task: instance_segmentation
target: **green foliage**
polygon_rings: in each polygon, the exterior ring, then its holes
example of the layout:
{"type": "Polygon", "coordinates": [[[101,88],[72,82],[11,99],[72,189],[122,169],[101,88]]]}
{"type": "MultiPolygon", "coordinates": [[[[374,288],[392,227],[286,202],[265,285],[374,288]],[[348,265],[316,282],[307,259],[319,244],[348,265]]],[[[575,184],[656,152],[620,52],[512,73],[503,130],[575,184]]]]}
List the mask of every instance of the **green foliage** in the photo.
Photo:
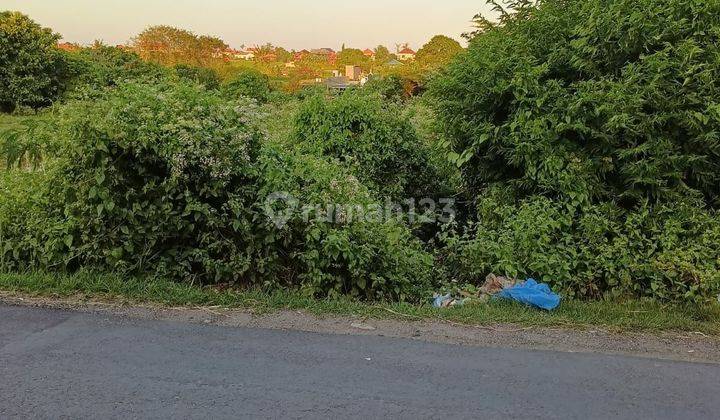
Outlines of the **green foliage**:
{"type": "Polygon", "coordinates": [[[436,35],[416,53],[416,60],[421,67],[427,72],[435,71],[450,63],[453,58],[463,50],[462,46],[455,40],[446,36],[440,35],[436,35]]]}
{"type": "Polygon", "coordinates": [[[37,115],[5,117],[9,121],[7,125],[0,121],[0,171],[3,165],[7,168],[30,169],[36,170],[44,168],[44,161],[47,157],[56,155],[63,147],[58,137],[52,135],[55,128],[53,121],[53,114],[51,110],[37,115]]]}
{"type": "Polygon", "coordinates": [[[56,44],[60,37],[47,28],[43,28],[28,17],[18,12],[2,11],[0,15],[0,112],[10,112],[19,106],[25,106],[36,108],[47,106],[53,102],[62,91],[62,80],[66,72],[63,56],[57,48],[56,44]]]}
{"type": "MultiPolygon", "coordinates": [[[[277,275],[275,282],[294,273],[299,273],[300,285],[305,294],[316,296],[350,295],[364,299],[397,299],[418,301],[431,292],[432,255],[422,250],[421,242],[414,238],[407,227],[395,220],[379,221],[354,219],[352,214],[342,213],[348,217],[344,220],[339,214],[352,206],[361,206],[367,210],[376,205],[369,191],[344,167],[324,157],[284,151],[281,144],[266,151],[263,160],[263,183],[261,197],[281,191],[298,200],[296,210],[282,228],[274,231],[273,241],[281,246],[276,252],[284,258],[285,276],[277,275]],[[312,206],[307,218],[303,213],[302,206],[312,206]]],[[[275,209],[280,212],[287,208],[287,203],[280,203],[285,205],[275,209]]]]}
{"type": "Polygon", "coordinates": [[[225,95],[231,98],[248,97],[256,100],[261,103],[267,102],[270,97],[271,91],[269,80],[267,76],[257,71],[251,70],[243,70],[221,88],[225,95]]]}
{"type": "Polygon", "coordinates": [[[448,235],[448,247],[441,253],[444,264],[454,276],[474,283],[490,272],[533,277],[546,281],[570,296],[590,297],[622,295],[647,296],[659,299],[696,301],[715,298],[720,287],[718,235],[720,225],[716,211],[720,189],[720,42],[720,2],[672,0],[614,1],[543,0],[539,1],[514,1],[510,11],[499,8],[500,22],[480,21],[482,30],[474,36],[469,47],[432,84],[430,91],[440,122],[440,129],[449,138],[450,158],[461,168],[467,190],[478,206],[478,224],[461,236],[448,235]]]}
{"type": "Polygon", "coordinates": [[[382,45],[378,45],[374,50],[375,54],[375,61],[381,65],[383,65],[392,59],[393,57],[390,51],[386,46],[382,45]]]}
{"type": "Polygon", "coordinates": [[[210,68],[202,67],[197,67],[183,64],[179,64],[174,67],[175,72],[181,80],[183,80],[199,84],[208,89],[218,89],[220,86],[220,79],[216,71],[210,68]]]}
{"type": "Polygon", "coordinates": [[[69,70],[68,90],[64,99],[90,99],[102,97],[107,90],[125,82],[140,82],[155,83],[167,78],[168,71],[159,65],[144,61],[136,53],[117,47],[107,46],[97,41],[92,47],[81,49],[75,52],[66,53],[69,70]]]}
{"type": "Polygon", "coordinates": [[[94,101],[72,102],[60,108],[49,129],[36,131],[38,144],[53,136],[61,147],[45,160],[47,172],[2,171],[0,210],[0,270],[73,270],[85,268],[129,275],[153,276],[204,284],[231,282],[300,289],[309,296],[350,295],[365,299],[420,299],[430,288],[432,257],[402,222],[326,221],[318,209],[317,218],[306,220],[301,212],[292,215],[286,226],[276,226],[266,213],[266,196],[284,190],[321,209],[330,204],[373,204],[372,196],[348,169],[323,156],[308,155],[267,144],[261,152],[262,136],[255,123],[261,116],[253,101],[229,101],[195,84],[121,84],[94,101]]]}
{"type": "Polygon", "coordinates": [[[456,159],[463,169],[469,190],[475,195],[491,184],[511,185],[520,198],[538,194],[579,203],[615,200],[628,209],[648,198],[654,201],[675,200],[693,190],[703,194],[708,202],[715,206],[720,192],[720,42],[720,2],[675,0],[607,1],[544,0],[537,9],[523,9],[523,13],[506,16],[502,26],[493,26],[473,39],[467,52],[435,81],[431,90],[444,131],[451,137],[456,159]]]}
{"type": "Polygon", "coordinates": [[[696,202],[652,206],[644,205],[629,213],[609,204],[595,205],[576,210],[542,197],[528,199],[514,206],[508,205],[496,197],[487,197],[480,200],[480,220],[464,234],[446,234],[444,238],[446,246],[439,254],[450,275],[463,283],[480,284],[488,273],[501,273],[522,278],[532,277],[548,283],[568,297],[596,298],[606,295],[610,297],[631,296],[650,297],[661,300],[690,301],[697,302],[717,297],[720,288],[720,217],[716,212],[705,210],[696,202]]]}
{"type": "Polygon", "coordinates": [[[317,96],[306,101],[301,108],[295,122],[294,138],[297,142],[305,145],[317,153],[334,158],[351,168],[363,184],[367,186],[380,197],[389,197],[398,200],[409,198],[435,197],[443,191],[435,169],[431,164],[428,147],[419,139],[408,118],[402,116],[400,108],[373,97],[360,93],[348,92],[338,98],[330,100],[317,96]]]}
{"type": "Polygon", "coordinates": [[[398,75],[391,75],[384,77],[373,77],[363,87],[366,92],[375,93],[381,96],[384,100],[397,102],[405,98],[405,90],[403,81],[398,75]]]}
{"type": "Polygon", "coordinates": [[[16,170],[6,171],[0,170],[0,270],[9,271],[20,271],[42,269],[52,269],[67,263],[70,258],[66,241],[72,229],[71,223],[62,217],[60,197],[52,187],[53,171],[41,172],[28,172],[16,170]]]}
{"type": "Polygon", "coordinates": [[[345,71],[345,66],[350,65],[356,66],[360,66],[363,70],[368,71],[370,64],[370,59],[364,55],[363,51],[359,49],[346,48],[341,51],[338,54],[336,65],[336,68],[342,71],[345,71]]]}
{"type": "Polygon", "coordinates": [[[64,213],[75,227],[67,243],[75,266],[93,266],[112,271],[135,273],[152,273],[175,279],[199,280],[204,282],[239,280],[254,275],[253,253],[258,249],[253,232],[251,208],[255,200],[256,171],[253,164],[258,154],[260,133],[246,121],[253,121],[254,107],[225,101],[195,86],[149,85],[128,84],[120,86],[102,99],[90,104],[80,102],[63,108],[58,134],[68,138],[61,171],[57,180],[65,201],[64,213]]]}
{"type": "Polygon", "coordinates": [[[216,56],[220,52],[229,47],[225,42],[218,38],[204,35],[199,36],[189,31],[169,26],[159,25],[149,27],[134,38],[133,45],[143,59],[164,65],[171,66],[178,64],[186,64],[196,66],[202,66],[218,60],[216,56]]]}

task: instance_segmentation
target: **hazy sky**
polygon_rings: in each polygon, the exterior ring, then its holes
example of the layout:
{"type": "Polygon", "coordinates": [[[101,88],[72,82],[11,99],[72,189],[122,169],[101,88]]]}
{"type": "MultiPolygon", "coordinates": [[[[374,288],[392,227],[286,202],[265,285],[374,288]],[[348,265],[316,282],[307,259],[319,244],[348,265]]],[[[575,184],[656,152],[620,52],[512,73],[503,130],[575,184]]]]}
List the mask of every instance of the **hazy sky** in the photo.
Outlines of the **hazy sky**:
{"type": "Polygon", "coordinates": [[[416,49],[436,34],[444,34],[460,40],[460,34],[470,29],[470,19],[477,13],[488,8],[482,0],[161,0],[0,0],[0,9],[17,10],[27,14],[43,25],[52,28],[70,42],[87,43],[99,38],[110,44],[124,43],[149,25],[164,24],[191,30],[196,33],[219,36],[233,47],[269,42],[292,49],[331,47],[337,49],[344,43],[349,47],[365,48],[385,44],[392,48],[395,43],[408,42],[416,49]]]}

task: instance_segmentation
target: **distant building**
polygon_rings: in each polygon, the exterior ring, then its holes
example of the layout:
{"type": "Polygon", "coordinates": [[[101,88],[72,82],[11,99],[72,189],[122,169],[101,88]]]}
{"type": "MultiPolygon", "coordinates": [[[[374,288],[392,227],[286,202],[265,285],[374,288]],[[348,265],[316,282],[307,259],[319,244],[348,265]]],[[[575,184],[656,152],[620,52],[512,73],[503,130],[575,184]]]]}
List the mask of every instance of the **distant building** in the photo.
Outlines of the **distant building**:
{"type": "Polygon", "coordinates": [[[416,52],[410,48],[406,47],[397,53],[397,56],[399,60],[403,61],[407,61],[414,60],[416,55],[416,52]]]}
{"type": "Polygon", "coordinates": [[[76,44],[71,43],[67,42],[62,42],[64,43],[59,43],[57,44],[57,48],[64,51],[71,52],[76,51],[81,49],[81,47],[76,44]]]}
{"type": "Polygon", "coordinates": [[[345,90],[351,87],[352,85],[347,77],[333,77],[326,79],[324,83],[328,90],[332,92],[340,92],[345,90]]]}
{"type": "Polygon", "coordinates": [[[333,49],[329,48],[321,48],[317,49],[313,49],[310,51],[312,54],[321,55],[328,55],[335,54],[335,52],[333,49]]]}
{"type": "Polygon", "coordinates": [[[404,64],[396,59],[391,59],[391,60],[384,64],[391,67],[403,66],[402,65],[404,64]]]}
{"type": "Polygon", "coordinates": [[[335,51],[333,49],[329,48],[322,48],[318,49],[314,49],[310,51],[310,53],[316,55],[324,57],[329,62],[327,63],[334,64],[337,60],[337,55],[335,51]]]}
{"type": "Polygon", "coordinates": [[[375,60],[375,53],[373,50],[369,49],[365,49],[363,52],[364,55],[372,60],[375,60]]]}
{"type": "Polygon", "coordinates": [[[221,56],[227,60],[253,60],[255,57],[255,52],[252,50],[239,50],[228,48],[221,52],[221,56]]]}
{"type": "Polygon", "coordinates": [[[354,81],[359,81],[362,77],[363,73],[362,69],[358,66],[350,65],[346,65],[345,68],[345,75],[349,80],[354,81]]]}
{"type": "Polygon", "coordinates": [[[307,56],[311,54],[309,50],[304,49],[298,52],[295,52],[293,59],[293,60],[297,62],[302,60],[307,56]]]}

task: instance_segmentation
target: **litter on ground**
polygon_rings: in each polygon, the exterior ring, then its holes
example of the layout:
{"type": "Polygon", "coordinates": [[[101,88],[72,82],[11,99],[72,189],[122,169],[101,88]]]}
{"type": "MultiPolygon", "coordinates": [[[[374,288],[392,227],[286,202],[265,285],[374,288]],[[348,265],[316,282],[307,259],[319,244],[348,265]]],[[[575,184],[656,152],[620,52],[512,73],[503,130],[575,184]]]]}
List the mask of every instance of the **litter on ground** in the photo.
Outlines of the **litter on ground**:
{"type": "Polygon", "coordinates": [[[561,297],[554,293],[547,284],[538,283],[533,279],[529,279],[524,282],[512,278],[491,274],[486,277],[485,284],[474,292],[464,290],[459,293],[460,297],[449,294],[434,294],[433,299],[433,306],[437,308],[445,308],[464,305],[468,303],[487,303],[492,297],[496,297],[514,300],[533,307],[548,310],[554,310],[560,303],[561,297]]]}
{"type": "Polygon", "coordinates": [[[560,296],[554,293],[547,284],[539,283],[533,279],[529,279],[524,282],[503,290],[497,294],[498,297],[515,300],[524,304],[546,310],[552,310],[558,307],[561,299],[560,296]]]}

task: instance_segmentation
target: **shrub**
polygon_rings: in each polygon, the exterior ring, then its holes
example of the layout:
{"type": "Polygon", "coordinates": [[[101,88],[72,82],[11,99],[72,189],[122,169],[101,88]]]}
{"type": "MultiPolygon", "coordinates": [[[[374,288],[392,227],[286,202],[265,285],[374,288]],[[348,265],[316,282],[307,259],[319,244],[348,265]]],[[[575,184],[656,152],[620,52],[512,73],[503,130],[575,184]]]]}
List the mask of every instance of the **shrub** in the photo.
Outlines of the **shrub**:
{"type": "Polygon", "coordinates": [[[271,91],[269,78],[265,75],[255,70],[243,70],[237,75],[223,86],[222,90],[225,95],[231,98],[248,97],[256,100],[261,103],[267,102],[270,96],[271,91]]]}
{"type": "Polygon", "coordinates": [[[576,210],[543,197],[533,197],[511,207],[495,197],[488,196],[480,200],[480,220],[464,234],[447,234],[444,238],[445,248],[438,254],[449,274],[461,282],[478,284],[490,273],[500,273],[523,278],[531,277],[547,282],[568,297],[597,298],[603,296],[651,297],[662,300],[700,301],[714,298],[720,291],[720,250],[717,246],[720,235],[720,216],[713,211],[704,210],[701,203],[693,202],[651,206],[646,204],[629,213],[610,204],[594,205],[576,210]]]}
{"type": "Polygon", "coordinates": [[[106,46],[98,42],[89,48],[83,48],[77,51],[65,54],[69,69],[69,77],[67,91],[64,98],[72,100],[101,98],[107,90],[128,82],[158,83],[167,78],[169,71],[158,65],[144,61],[134,52],[117,47],[106,46]]]}
{"type": "Polygon", "coordinates": [[[247,279],[253,275],[254,255],[258,248],[252,225],[252,209],[256,196],[257,172],[254,165],[259,150],[260,134],[251,124],[255,110],[252,106],[225,101],[196,86],[127,84],[120,86],[102,99],[91,104],[81,102],[67,106],[62,112],[59,133],[68,137],[63,170],[58,180],[65,198],[65,213],[75,227],[70,240],[77,264],[130,273],[153,273],[171,278],[207,282],[247,279]]]}
{"type": "Polygon", "coordinates": [[[648,199],[658,202],[683,198],[689,189],[701,192],[709,204],[717,207],[720,190],[720,107],[720,3],[696,0],[615,0],[611,1],[541,0],[537,8],[523,9],[523,13],[507,16],[502,25],[486,30],[471,41],[469,49],[432,83],[431,92],[444,132],[451,136],[455,160],[462,165],[467,185],[475,196],[492,184],[512,186],[519,198],[540,194],[553,198],[566,198],[576,203],[614,200],[628,209],[648,199]]]}
{"type": "Polygon", "coordinates": [[[37,170],[44,168],[46,159],[56,155],[63,147],[61,139],[54,135],[55,128],[53,109],[39,113],[26,116],[15,115],[5,117],[9,122],[0,122],[0,170],[13,168],[37,170]]]}
{"type": "Polygon", "coordinates": [[[0,112],[12,112],[17,106],[25,106],[36,108],[47,106],[53,102],[62,90],[62,83],[66,70],[63,56],[55,46],[60,37],[47,28],[43,28],[28,17],[18,12],[2,11],[0,15],[0,112]]]}
{"type": "Polygon", "coordinates": [[[184,64],[174,65],[175,72],[181,80],[183,80],[199,84],[208,89],[218,89],[220,85],[220,79],[216,71],[210,68],[192,66],[184,64]]]}
{"type": "Polygon", "coordinates": [[[28,172],[17,170],[0,171],[0,271],[12,271],[21,272],[31,270],[50,270],[62,267],[72,259],[72,255],[69,251],[72,225],[62,214],[62,199],[52,187],[54,173],[52,169],[42,172],[28,172]]]}
{"type": "Polygon", "coordinates": [[[443,193],[442,182],[437,175],[436,168],[431,164],[429,148],[419,138],[408,118],[403,117],[399,109],[379,99],[349,91],[338,98],[329,100],[316,96],[306,101],[296,117],[293,138],[299,143],[316,153],[334,158],[351,168],[359,179],[380,197],[389,197],[399,200],[415,197],[436,197],[443,193]]]}
{"type": "Polygon", "coordinates": [[[47,173],[26,173],[16,170],[2,173],[0,212],[0,270],[41,269],[70,271],[85,268],[131,275],[150,275],[201,283],[240,282],[271,287],[297,287],[314,296],[347,294],[366,299],[417,299],[429,287],[432,258],[401,222],[326,222],[315,219],[306,221],[299,212],[278,228],[266,213],[266,197],[272,192],[287,191],[309,204],[372,204],[372,196],[346,168],[323,156],[307,155],[267,144],[261,154],[261,134],[254,124],[258,111],[254,102],[228,101],[196,85],[159,84],[122,84],[94,102],[72,102],[60,108],[52,129],[39,131],[40,135],[57,137],[62,147],[58,156],[47,160],[47,173]]]}
{"type": "MultiPolygon", "coordinates": [[[[275,192],[283,192],[299,200],[297,209],[280,229],[272,229],[276,255],[281,256],[285,273],[274,277],[275,281],[294,281],[296,276],[301,288],[309,295],[321,296],[345,294],[365,299],[389,299],[418,300],[427,296],[431,287],[432,256],[423,250],[420,241],[412,237],[411,231],[398,220],[361,220],[349,215],[352,220],[343,220],[341,216],[327,222],[323,217],[338,211],[343,211],[351,205],[371,209],[373,204],[377,205],[369,191],[345,168],[329,160],[325,157],[285,151],[278,146],[267,150],[263,159],[263,184],[260,197],[266,197],[275,192]],[[306,221],[301,210],[303,205],[318,206],[306,221]],[[340,205],[343,210],[338,210],[334,205],[340,205]]],[[[277,211],[285,210],[281,204],[277,211]]]]}
{"type": "Polygon", "coordinates": [[[398,102],[405,98],[405,90],[402,79],[396,75],[391,75],[384,77],[375,77],[370,79],[364,86],[364,91],[370,93],[377,94],[385,100],[390,101],[398,102]]]}

